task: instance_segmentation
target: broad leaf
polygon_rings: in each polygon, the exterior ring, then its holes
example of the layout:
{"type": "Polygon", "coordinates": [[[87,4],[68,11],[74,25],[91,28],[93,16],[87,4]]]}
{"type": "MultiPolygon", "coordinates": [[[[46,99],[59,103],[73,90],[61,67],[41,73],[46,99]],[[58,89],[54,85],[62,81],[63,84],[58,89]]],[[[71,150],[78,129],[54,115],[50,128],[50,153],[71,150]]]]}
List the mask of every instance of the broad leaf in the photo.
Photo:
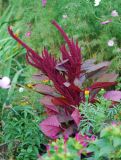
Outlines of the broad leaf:
{"type": "Polygon", "coordinates": [[[45,95],[49,95],[56,96],[57,94],[56,95],[56,90],[52,87],[48,85],[40,84],[35,84],[34,87],[36,91],[40,93],[45,95]]]}
{"type": "Polygon", "coordinates": [[[58,119],[60,123],[65,123],[69,121],[72,121],[73,120],[70,114],[66,114],[63,110],[63,113],[59,113],[57,116],[58,119]]]}
{"type": "Polygon", "coordinates": [[[53,98],[49,96],[44,96],[40,101],[40,103],[44,105],[46,108],[47,113],[50,115],[51,113],[54,114],[58,114],[59,112],[58,107],[57,109],[57,105],[56,107],[52,102],[52,100],[53,98]]]}
{"type": "Polygon", "coordinates": [[[67,137],[68,137],[73,134],[73,133],[77,126],[75,125],[71,125],[71,126],[64,130],[63,135],[67,137]]]}
{"type": "Polygon", "coordinates": [[[70,106],[69,102],[66,98],[62,97],[57,97],[52,99],[52,103],[58,106],[64,106],[62,107],[66,106],[66,108],[70,106]]]}
{"type": "Polygon", "coordinates": [[[33,78],[33,79],[41,81],[48,80],[50,79],[44,74],[40,72],[32,76],[33,78]]]}
{"type": "Polygon", "coordinates": [[[52,116],[50,117],[49,117],[43,121],[42,122],[41,124],[40,122],[40,127],[43,133],[47,136],[54,139],[57,138],[57,134],[60,132],[61,128],[60,126],[61,126],[56,116],[52,116]]]}
{"type": "Polygon", "coordinates": [[[83,73],[79,78],[75,78],[74,83],[74,85],[80,88],[82,87],[82,85],[86,79],[86,77],[83,73]]]}
{"type": "Polygon", "coordinates": [[[94,65],[95,61],[96,63],[96,59],[89,59],[84,62],[83,63],[81,66],[81,70],[85,70],[85,71],[90,69],[91,66],[94,65]]]}
{"type": "Polygon", "coordinates": [[[100,63],[99,64],[95,64],[89,67],[89,70],[88,68],[87,73],[92,72],[96,70],[100,69],[104,67],[106,67],[110,65],[110,62],[106,62],[108,61],[100,63]]]}
{"type": "Polygon", "coordinates": [[[98,82],[94,83],[92,86],[88,87],[91,89],[104,88],[108,88],[108,87],[118,84],[115,82],[98,82]]]}
{"type": "Polygon", "coordinates": [[[121,100],[121,91],[109,91],[105,93],[104,96],[105,99],[118,102],[121,100]]]}
{"type": "Polygon", "coordinates": [[[81,118],[81,117],[80,113],[78,109],[75,109],[71,115],[71,116],[74,120],[77,125],[78,126],[80,122],[81,118]]]}
{"type": "Polygon", "coordinates": [[[104,74],[96,81],[99,82],[112,82],[116,81],[116,80],[118,76],[118,74],[112,73],[106,73],[108,74],[104,74]]]}

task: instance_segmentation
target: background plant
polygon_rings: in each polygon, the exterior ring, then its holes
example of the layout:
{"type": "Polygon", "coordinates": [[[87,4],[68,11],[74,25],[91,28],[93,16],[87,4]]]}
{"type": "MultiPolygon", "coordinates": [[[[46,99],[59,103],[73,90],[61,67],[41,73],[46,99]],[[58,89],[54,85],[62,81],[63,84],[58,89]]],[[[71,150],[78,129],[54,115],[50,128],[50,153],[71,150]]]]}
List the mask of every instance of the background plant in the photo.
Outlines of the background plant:
{"type": "Polygon", "coordinates": [[[82,153],[86,154],[84,151],[84,147],[77,141],[75,140],[77,139],[71,138],[70,138],[65,142],[63,138],[58,139],[56,142],[52,142],[48,147],[48,153],[46,153],[46,154],[42,156],[43,160],[52,160],[56,159],[63,160],[67,159],[70,160],[80,160],[80,152],[84,152],[82,153]]]}
{"type": "Polygon", "coordinates": [[[93,155],[91,157],[93,158],[89,158],[89,160],[91,159],[98,160],[109,159],[107,160],[113,159],[111,160],[120,159],[121,157],[121,140],[120,142],[121,136],[121,127],[120,123],[118,124],[117,124],[114,122],[113,124],[106,127],[102,130],[100,134],[100,138],[95,140],[88,148],[88,151],[91,151],[93,155]]]}
{"type": "Polygon", "coordinates": [[[114,120],[120,122],[120,121],[121,103],[116,104],[112,104],[112,102],[107,100],[103,97],[103,95],[105,91],[100,91],[98,95],[98,102],[97,102],[93,104],[87,103],[81,104],[79,108],[80,108],[80,112],[82,119],[80,122],[79,129],[79,131],[83,134],[93,135],[92,134],[98,135],[102,129],[114,120]]]}
{"type": "Polygon", "coordinates": [[[29,106],[17,106],[13,107],[9,106],[6,106],[4,114],[4,117],[2,122],[3,124],[3,135],[2,140],[4,143],[3,148],[6,144],[7,146],[7,147],[3,155],[7,158],[7,157],[11,157],[15,158],[15,156],[17,160],[25,159],[26,160],[36,160],[39,153],[41,154],[45,149],[45,146],[42,144],[45,144],[47,142],[44,137],[42,133],[40,132],[39,125],[38,125],[41,119],[39,116],[39,110],[38,112],[31,107],[29,106]]]}

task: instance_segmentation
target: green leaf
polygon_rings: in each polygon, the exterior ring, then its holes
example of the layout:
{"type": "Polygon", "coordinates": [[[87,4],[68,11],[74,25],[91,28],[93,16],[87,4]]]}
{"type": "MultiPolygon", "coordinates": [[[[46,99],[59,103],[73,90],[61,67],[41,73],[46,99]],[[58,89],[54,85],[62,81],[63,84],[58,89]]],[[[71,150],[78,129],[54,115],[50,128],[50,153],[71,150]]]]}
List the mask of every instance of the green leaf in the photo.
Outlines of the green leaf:
{"type": "Polygon", "coordinates": [[[120,145],[121,145],[121,138],[117,137],[114,137],[113,140],[113,146],[116,147],[120,145]]]}
{"type": "Polygon", "coordinates": [[[27,150],[28,153],[31,153],[32,151],[32,146],[29,146],[27,150]]]}
{"type": "Polygon", "coordinates": [[[103,156],[107,156],[107,158],[110,154],[110,153],[114,151],[114,147],[110,144],[106,144],[108,145],[104,145],[103,148],[102,146],[100,150],[99,157],[103,156]]]}

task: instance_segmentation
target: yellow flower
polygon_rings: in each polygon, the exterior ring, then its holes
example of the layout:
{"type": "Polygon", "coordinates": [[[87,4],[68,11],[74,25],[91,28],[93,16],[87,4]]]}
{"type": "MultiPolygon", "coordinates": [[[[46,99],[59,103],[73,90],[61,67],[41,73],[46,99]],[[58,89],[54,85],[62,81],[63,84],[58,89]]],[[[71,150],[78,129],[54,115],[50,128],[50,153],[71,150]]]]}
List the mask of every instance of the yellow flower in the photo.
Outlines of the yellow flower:
{"type": "Polygon", "coordinates": [[[85,95],[89,95],[89,90],[85,90],[85,95]]]}
{"type": "Polygon", "coordinates": [[[18,37],[19,37],[19,33],[16,33],[15,36],[18,37]]]}
{"type": "Polygon", "coordinates": [[[27,84],[28,89],[29,88],[33,88],[33,85],[31,84],[27,84]]]}
{"type": "Polygon", "coordinates": [[[45,83],[50,82],[48,81],[50,80],[46,79],[41,82],[45,83]]]}

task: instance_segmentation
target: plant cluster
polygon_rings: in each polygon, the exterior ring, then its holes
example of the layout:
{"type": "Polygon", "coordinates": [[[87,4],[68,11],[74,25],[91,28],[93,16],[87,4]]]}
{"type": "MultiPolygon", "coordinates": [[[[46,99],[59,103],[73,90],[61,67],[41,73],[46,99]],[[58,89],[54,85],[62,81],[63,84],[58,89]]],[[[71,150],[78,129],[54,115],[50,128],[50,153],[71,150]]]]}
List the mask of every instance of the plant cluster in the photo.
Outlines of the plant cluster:
{"type": "Polygon", "coordinates": [[[16,160],[22,160],[20,159],[29,160],[31,156],[31,160],[37,159],[37,155],[40,153],[44,153],[43,152],[45,148],[46,147],[42,144],[46,143],[46,141],[43,135],[40,131],[39,126],[40,118],[38,114],[37,115],[36,110],[33,110],[32,107],[28,106],[23,106],[25,107],[19,106],[14,107],[10,106],[6,106],[5,112],[4,113],[4,117],[8,117],[3,119],[4,124],[2,125],[3,127],[3,133],[4,135],[2,139],[3,143],[0,148],[2,155],[2,157],[6,159],[9,157],[14,158],[16,157],[16,160]]]}
{"type": "MultiPolygon", "coordinates": [[[[27,52],[26,56],[27,62],[36,68],[43,72],[38,75],[42,80],[46,78],[52,81],[53,86],[49,85],[38,84],[33,86],[42,94],[46,95],[39,101],[45,106],[48,118],[41,123],[40,126],[43,132],[48,136],[52,138],[57,138],[57,136],[61,131],[65,135],[67,134],[68,136],[74,133],[74,130],[76,130],[76,125],[78,125],[81,119],[78,108],[80,104],[86,101],[85,95],[87,90],[89,91],[89,95],[88,102],[93,103],[96,101],[96,96],[99,91],[103,88],[107,88],[116,84],[115,80],[117,77],[117,75],[113,73],[106,73],[109,62],[103,62],[99,64],[94,64],[95,60],[91,59],[87,60],[88,61],[83,61],[82,55],[77,41],[75,44],[74,39],[70,40],[67,35],[64,31],[56,22],[57,21],[52,21],[52,23],[60,32],[64,38],[67,43],[68,49],[65,44],[61,46],[60,50],[62,55],[61,59],[56,60],[54,56],[50,55],[46,49],[44,49],[41,56],[40,56],[13,33],[12,29],[9,26],[8,30],[11,36],[21,44],[25,48],[27,52]],[[84,82],[88,79],[88,81],[91,77],[93,84],[89,86],[84,86],[84,82]]],[[[120,97],[120,90],[119,95],[120,97]]]]}
{"type": "Polygon", "coordinates": [[[120,143],[121,99],[120,71],[121,57],[121,45],[120,41],[121,37],[121,24],[120,17],[121,13],[119,9],[121,2],[120,0],[115,1],[91,0],[86,1],[72,0],[54,1],[48,0],[34,1],[28,0],[0,0],[0,66],[0,111],[1,117],[0,126],[1,130],[0,135],[0,159],[34,160],[39,159],[76,159],[95,160],[112,159],[120,159],[120,154],[121,147],[120,143]],[[56,30],[53,29],[50,20],[61,34],[64,40],[59,37],[56,30]],[[65,43],[60,48],[60,54],[58,50],[61,43],[65,43]],[[35,74],[35,69],[39,69],[38,73],[35,74]],[[17,42],[17,43],[9,36],[11,35],[17,42]],[[33,68],[27,65],[26,61],[30,64],[33,68]],[[68,35],[64,31],[61,26],[65,29],[68,35]],[[8,27],[9,34],[6,32],[8,27]],[[42,54],[37,54],[42,51],[42,54]],[[73,37],[71,40],[69,37],[73,37]]]}
{"type": "Polygon", "coordinates": [[[121,125],[120,123],[112,122],[112,124],[106,127],[102,130],[100,134],[100,138],[96,139],[93,143],[90,143],[89,147],[87,149],[88,151],[93,152],[93,155],[91,156],[93,160],[98,160],[109,159],[107,160],[111,159],[113,160],[116,159],[120,159],[121,157],[121,125]]]}

